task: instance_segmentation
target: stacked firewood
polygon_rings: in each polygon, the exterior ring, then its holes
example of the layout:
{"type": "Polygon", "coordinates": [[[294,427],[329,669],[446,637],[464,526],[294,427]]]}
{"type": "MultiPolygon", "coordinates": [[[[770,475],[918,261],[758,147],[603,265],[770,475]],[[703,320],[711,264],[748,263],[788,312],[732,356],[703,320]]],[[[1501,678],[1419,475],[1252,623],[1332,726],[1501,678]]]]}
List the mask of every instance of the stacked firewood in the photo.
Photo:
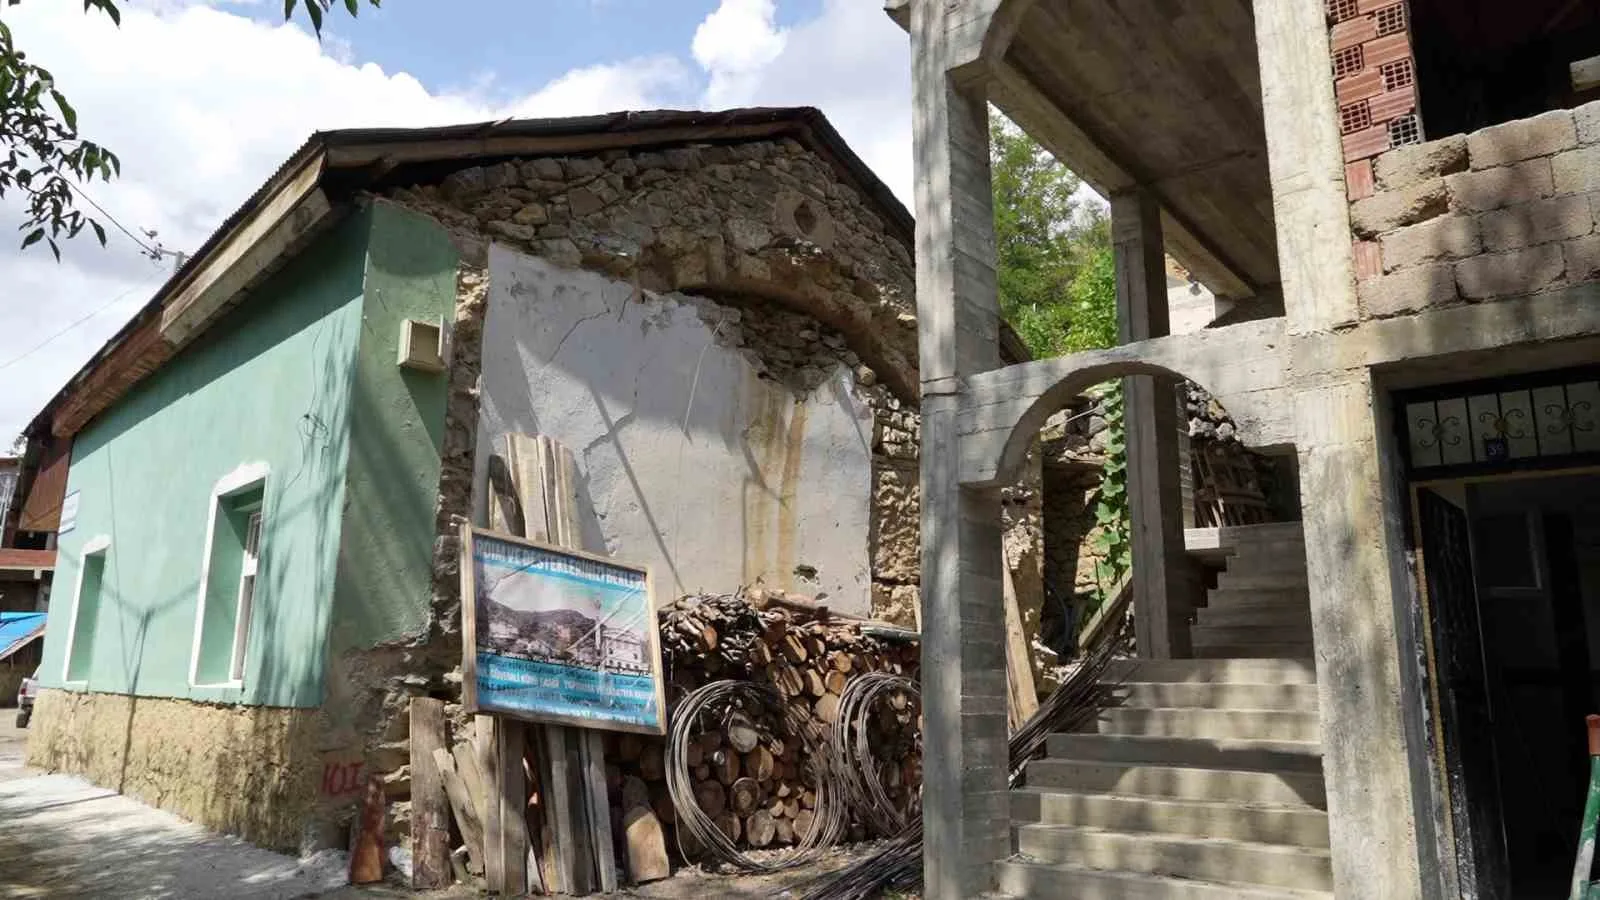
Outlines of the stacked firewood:
{"type": "MultiPolygon", "coordinates": [[[[741,848],[775,848],[796,844],[812,827],[818,802],[819,752],[839,716],[841,694],[853,674],[886,671],[915,678],[920,656],[915,634],[829,613],[824,601],[792,593],[753,588],[737,594],[685,596],[660,613],[660,629],[669,713],[677,700],[709,682],[731,679],[765,683],[777,689],[773,704],[719,711],[694,724],[684,760],[694,781],[696,802],[722,832],[741,848]]],[[[699,849],[686,833],[675,835],[676,814],[665,784],[665,741],[625,735],[608,740],[607,773],[617,823],[635,806],[648,806],[663,825],[667,845],[695,859],[699,849]]],[[[894,696],[869,718],[874,747],[882,747],[878,766],[892,800],[910,805],[920,788],[920,713],[915,696],[894,696]]],[[[844,834],[852,841],[884,835],[865,821],[850,821],[844,834]]]]}

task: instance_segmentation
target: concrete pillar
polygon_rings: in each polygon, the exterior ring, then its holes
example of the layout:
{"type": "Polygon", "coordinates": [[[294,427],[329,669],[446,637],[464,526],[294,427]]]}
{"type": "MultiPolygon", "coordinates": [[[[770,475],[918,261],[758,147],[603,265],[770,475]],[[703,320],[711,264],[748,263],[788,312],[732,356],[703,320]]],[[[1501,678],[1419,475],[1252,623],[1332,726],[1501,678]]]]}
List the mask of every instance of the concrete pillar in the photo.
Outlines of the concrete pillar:
{"type": "Polygon", "coordinates": [[[1290,346],[1290,368],[1316,663],[1336,896],[1380,900],[1437,896],[1437,878],[1421,878],[1417,820],[1426,814],[1426,774],[1412,765],[1426,756],[1419,728],[1408,742],[1404,717],[1421,715],[1416,685],[1403,677],[1396,602],[1394,561],[1400,530],[1384,508],[1385,467],[1381,457],[1372,373],[1366,367],[1340,368],[1318,352],[1337,330],[1358,318],[1346,192],[1323,0],[1253,0],[1275,221],[1290,346]]]}
{"type": "Polygon", "coordinates": [[[942,1],[910,4],[913,64],[917,290],[922,400],[921,498],[922,564],[921,576],[924,736],[924,895],[932,900],[965,900],[992,888],[994,862],[1009,855],[1006,671],[999,490],[961,488],[956,415],[962,378],[998,367],[999,323],[986,103],[981,86],[963,85],[952,72],[951,5],[942,1]]]}
{"type": "Polygon", "coordinates": [[[1409,704],[1402,686],[1397,624],[1390,573],[1392,531],[1386,527],[1383,505],[1384,471],[1380,461],[1370,373],[1362,369],[1295,385],[1295,414],[1301,482],[1302,509],[1323,739],[1323,770],[1326,781],[1336,895],[1384,900],[1422,897],[1415,816],[1413,773],[1407,750],[1403,715],[1409,704]]]}
{"type": "MultiPolygon", "coordinates": [[[[1141,658],[1188,658],[1191,654],[1188,619],[1194,605],[1192,568],[1184,549],[1183,506],[1175,378],[1138,376],[1124,379],[1136,640],[1141,658]]],[[[1125,343],[1170,334],[1160,208],[1147,192],[1136,190],[1112,195],[1111,207],[1120,339],[1125,343]]]]}

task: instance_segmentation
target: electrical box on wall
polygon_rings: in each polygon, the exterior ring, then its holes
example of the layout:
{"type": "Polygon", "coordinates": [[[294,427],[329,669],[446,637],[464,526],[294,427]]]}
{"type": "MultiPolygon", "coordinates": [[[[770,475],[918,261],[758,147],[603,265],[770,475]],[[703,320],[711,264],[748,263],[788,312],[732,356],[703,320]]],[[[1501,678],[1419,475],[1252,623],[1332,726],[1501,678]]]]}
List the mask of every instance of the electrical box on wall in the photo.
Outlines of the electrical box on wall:
{"type": "Polygon", "coordinates": [[[442,320],[428,321],[407,318],[402,324],[399,343],[398,364],[404,368],[437,373],[445,371],[448,365],[448,333],[442,320]]]}

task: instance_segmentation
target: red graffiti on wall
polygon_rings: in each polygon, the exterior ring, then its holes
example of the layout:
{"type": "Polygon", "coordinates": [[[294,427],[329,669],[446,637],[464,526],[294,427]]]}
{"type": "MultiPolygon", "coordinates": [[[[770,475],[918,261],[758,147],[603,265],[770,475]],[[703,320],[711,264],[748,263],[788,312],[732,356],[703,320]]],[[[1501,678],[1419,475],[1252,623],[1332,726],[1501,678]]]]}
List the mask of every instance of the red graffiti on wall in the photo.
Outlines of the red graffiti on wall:
{"type": "Polygon", "coordinates": [[[337,798],[360,792],[364,786],[364,763],[359,761],[345,763],[331,762],[324,765],[321,783],[321,792],[324,797],[337,798]]]}

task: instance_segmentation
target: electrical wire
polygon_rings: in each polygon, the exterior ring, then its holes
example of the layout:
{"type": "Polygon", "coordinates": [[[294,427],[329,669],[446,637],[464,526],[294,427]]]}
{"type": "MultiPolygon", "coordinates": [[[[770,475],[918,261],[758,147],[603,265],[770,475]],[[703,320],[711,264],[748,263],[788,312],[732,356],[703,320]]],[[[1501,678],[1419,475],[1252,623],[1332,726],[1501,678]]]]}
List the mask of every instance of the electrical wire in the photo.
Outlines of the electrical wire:
{"type": "Polygon", "coordinates": [[[129,288],[106,303],[54,333],[43,341],[18,356],[0,364],[1,371],[29,357],[64,335],[105,311],[131,294],[152,284],[155,279],[148,279],[129,288]]]}
{"type": "Polygon", "coordinates": [[[773,686],[747,681],[726,680],[709,683],[685,696],[676,707],[669,729],[665,762],[667,785],[676,812],[679,848],[682,852],[685,831],[712,858],[746,872],[771,873],[810,863],[840,839],[846,827],[836,777],[837,768],[830,745],[819,726],[797,708],[786,705],[773,686]],[[691,737],[709,729],[723,727],[734,713],[783,722],[787,739],[799,740],[799,756],[813,782],[816,799],[812,825],[804,835],[796,834],[798,844],[769,859],[756,859],[738,850],[734,843],[700,807],[688,761],[688,748],[691,737]]]}
{"type": "Polygon", "coordinates": [[[66,184],[76,193],[98,211],[118,229],[138,246],[145,255],[153,259],[160,259],[161,251],[157,248],[149,245],[121,223],[118,219],[97,202],[80,186],[73,181],[64,179],[66,184]]]}

